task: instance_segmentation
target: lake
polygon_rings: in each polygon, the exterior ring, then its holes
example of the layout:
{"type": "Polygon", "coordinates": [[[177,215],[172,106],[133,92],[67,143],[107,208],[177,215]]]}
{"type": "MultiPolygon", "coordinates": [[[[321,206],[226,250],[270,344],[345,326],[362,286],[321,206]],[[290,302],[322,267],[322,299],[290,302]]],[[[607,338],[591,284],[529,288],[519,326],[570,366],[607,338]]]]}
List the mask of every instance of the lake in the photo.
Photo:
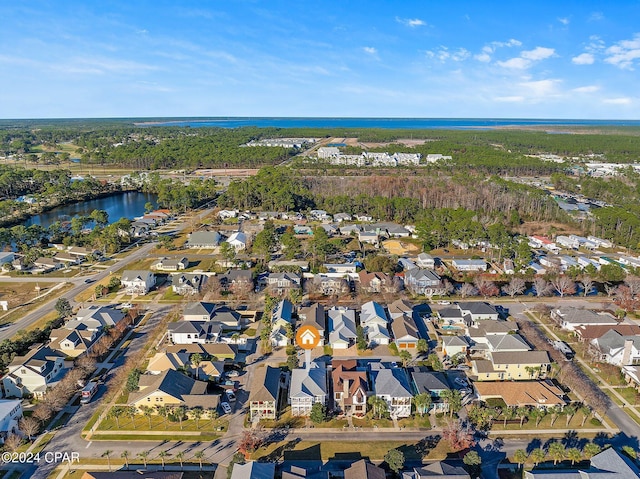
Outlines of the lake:
{"type": "Polygon", "coordinates": [[[87,201],[61,206],[34,216],[24,222],[24,226],[29,226],[34,224],[38,224],[46,228],[56,221],[68,221],[71,217],[84,215],[87,216],[95,209],[104,210],[108,213],[110,223],[114,222],[123,217],[131,219],[140,216],[144,215],[144,208],[147,201],[157,206],[157,195],[149,193],[144,193],[135,191],[113,194],[112,195],[87,201]]]}

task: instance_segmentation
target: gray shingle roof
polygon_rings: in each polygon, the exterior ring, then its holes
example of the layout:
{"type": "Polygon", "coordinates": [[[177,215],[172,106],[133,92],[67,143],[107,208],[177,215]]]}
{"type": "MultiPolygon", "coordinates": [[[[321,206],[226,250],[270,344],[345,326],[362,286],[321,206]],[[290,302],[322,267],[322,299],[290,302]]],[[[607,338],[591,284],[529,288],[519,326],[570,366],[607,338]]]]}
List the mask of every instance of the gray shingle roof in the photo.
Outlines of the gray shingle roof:
{"type": "Polygon", "coordinates": [[[373,378],[373,386],[376,395],[388,395],[391,397],[413,397],[407,376],[404,370],[400,368],[384,368],[377,370],[372,370],[371,374],[373,378]]]}
{"type": "Polygon", "coordinates": [[[291,376],[290,393],[291,398],[298,398],[324,396],[327,394],[327,373],[325,367],[313,367],[310,369],[294,369],[291,376]]]}
{"type": "Polygon", "coordinates": [[[280,377],[281,373],[280,369],[270,366],[266,366],[258,369],[254,372],[254,378],[249,397],[249,402],[256,401],[277,401],[279,394],[280,377]]]}

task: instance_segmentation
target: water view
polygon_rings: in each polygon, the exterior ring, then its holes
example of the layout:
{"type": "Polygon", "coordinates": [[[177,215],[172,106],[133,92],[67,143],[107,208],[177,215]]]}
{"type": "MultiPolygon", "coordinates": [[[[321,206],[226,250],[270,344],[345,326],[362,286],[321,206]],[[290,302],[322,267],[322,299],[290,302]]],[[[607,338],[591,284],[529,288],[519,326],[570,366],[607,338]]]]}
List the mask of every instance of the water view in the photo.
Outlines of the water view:
{"type": "Polygon", "coordinates": [[[56,221],[69,221],[73,216],[88,215],[95,209],[105,210],[108,214],[110,223],[118,220],[123,217],[131,219],[144,214],[145,204],[150,201],[154,206],[157,204],[157,195],[149,193],[145,193],[135,191],[115,194],[110,196],[82,202],[61,206],[34,216],[24,222],[24,226],[29,226],[34,224],[38,224],[46,228],[56,221]]]}

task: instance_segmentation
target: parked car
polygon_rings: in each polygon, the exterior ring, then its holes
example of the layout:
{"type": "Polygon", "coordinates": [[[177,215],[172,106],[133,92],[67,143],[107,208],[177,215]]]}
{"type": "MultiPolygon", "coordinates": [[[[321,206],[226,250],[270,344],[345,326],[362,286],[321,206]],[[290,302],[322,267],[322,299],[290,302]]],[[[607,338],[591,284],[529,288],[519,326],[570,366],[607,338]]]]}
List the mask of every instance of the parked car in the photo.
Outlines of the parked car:
{"type": "Polygon", "coordinates": [[[229,377],[237,377],[239,376],[239,372],[236,370],[232,370],[228,372],[225,374],[229,377]]]}
{"type": "Polygon", "coordinates": [[[222,408],[225,414],[230,414],[232,411],[230,404],[227,402],[221,402],[220,405],[222,408]]]}
{"type": "Polygon", "coordinates": [[[230,390],[226,390],[225,393],[226,398],[229,402],[233,402],[236,401],[236,396],[234,392],[230,390]]]}
{"type": "Polygon", "coordinates": [[[449,305],[451,304],[450,301],[443,300],[441,301],[436,302],[441,305],[449,305]]]}
{"type": "Polygon", "coordinates": [[[465,387],[468,385],[466,380],[462,378],[458,377],[454,379],[454,382],[460,386],[465,387]]]}
{"type": "Polygon", "coordinates": [[[458,365],[456,369],[461,370],[468,370],[470,369],[469,366],[462,364],[460,365],[458,365]]]}

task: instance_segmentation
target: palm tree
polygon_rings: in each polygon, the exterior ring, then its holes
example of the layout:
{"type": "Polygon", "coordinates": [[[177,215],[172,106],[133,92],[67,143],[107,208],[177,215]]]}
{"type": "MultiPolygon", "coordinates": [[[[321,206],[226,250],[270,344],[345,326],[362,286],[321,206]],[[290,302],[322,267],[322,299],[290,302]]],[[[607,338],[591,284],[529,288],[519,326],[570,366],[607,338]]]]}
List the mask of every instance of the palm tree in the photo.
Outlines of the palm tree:
{"type": "Polygon", "coordinates": [[[136,427],[135,422],[135,417],[137,413],[137,408],[134,406],[128,406],[124,409],[126,409],[126,414],[130,416],[132,421],[133,428],[135,431],[136,427]]]}
{"type": "Polygon", "coordinates": [[[533,408],[530,412],[530,416],[534,418],[536,422],[536,427],[538,427],[542,419],[546,416],[547,412],[545,409],[535,408],[533,408]]]}
{"type": "Polygon", "coordinates": [[[180,406],[180,407],[175,408],[173,412],[177,417],[179,421],[180,425],[180,429],[182,430],[182,423],[185,413],[186,410],[185,407],[180,406]]]}
{"type": "Polygon", "coordinates": [[[199,365],[202,363],[203,359],[202,355],[200,353],[196,353],[191,356],[191,362],[195,368],[195,375],[196,379],[199,379],[199,365]]]}
{"type": "Polygon", "coordinates": [[[583,427],[586,421],[591,414],[592,412],[591,408],[587,405],[582,405],[579,409],[583,416],[581,427],[583,427]]]}
{"type": "Polygon", "coordinates": [[[108,416],[108,417],[113,419],[115,420],[117,429],[120,429],[119,421],[119,417],[124,413],[123,408],[119,406],[115,406],[109,411],[108,416]]]}
{"type": "Polygon", "coordinates": [[[123,458],[125,462],[125,466],[127,470],[129,469],[129,465],[128,461],[129,455],[129,451],[126,450],[121,453],[121,457],[123,458]]]}
{"type": "Polygon", "coordinates": [[[536,466],[545,459],[546,455],[546,454],[544,450],[540,448],[536,448],[531,452],[530,457],[534,463],[535,467],[536,466]]]}
{"type": "Polygon", "coordinates": [[[378,396],[372,395],[368,400],[369,405],[372,406],[373,413],[376,418],[379,419],[381,418],[383,413],[387,407],[386,401],[382,398],[378,396]]]}
{"type": "Polygon", "coordinates": [[[183,469],[183,461],[185,454],[183,451],[181,451],[176,454],[176,458],[179,460],[180,464],[181,470],[183,469]]]}
{"type": "Polygon", "coordinates": [[[460,408],[462,404],[462,396],[459,390],[444,389],[440,396],[445,402],[448,406],[450,417],[452,417],[454,412],[457,412],[460,408]]]}
{"type": "Polygon", "coordinates": [[[570,461],[571,459],[571,464],[574,465],[575,463],[580,461],[582,457],[582,455],[581,451],[577,448],[574,447],[569,449],[566,452],[566,456],[570,461]]]}
{"type": "Polygon", "coordinates": [[[156,406],[157,413],[163,417],[164,421],[165,431],[167,428],[168,417],[170,413],[170,409],[166,406],[156,406]]]}
{"type": "Polygon", "coordinates": [[[561,413],[563,409],[559,406],[555,406],[553,407],[548,409],[549,414],[550,413],[551,417],[550,426],[553,427],[553,425],[561,413]]]}
{"type": "Polygon", "coordinates": [[[149,406],[144,405],[140,407],[140,408],[144,415],[148,419],[149,427],[150,431],[152,429],[151,420],[151,418],[153,414],[153,408],[149,406]]]}
{"type": "Polygon", "coordinates": [[[584,454],[587,459],[589,459],[601,452],[601,448],[598,444],[591,442],[589,442],[584,446],[583,451],[584,454]]]}
{"type": "Polygon", "coordinates": [[[507,421],[515,418],[517,413],[517,409],[513,407],[507,407],[503,409],[502,413],[504,420],[503,426],[506,430],[507,421]]]}
{"type": "Polygon", "coordinates": [[[520,428],[522,428],[524,421],[524,419],[528,417],[529,413],[529,408],[525,407],[526,406],[521,406],[516,409],[516,416],[520,418],[520,428]]]}
{"type": "Polygon", "coordinates": [[[211,421],[211,425],[213,428],[213,425],[214,421],[218,418],[219,414],[216,408],[208,408],[207,411],[208,416],[211,421]]]}
{"type": "Polygon", "coordinates": [[[568,427],[570,422],[572,418],[575,414],[577,410],[577,406],[571,404],[564,407],[564,412],[566,415],[566,427],[568,427]]]}
{"type": "Polygon", "coordinates": [[[110,460],[110,454],[114,451],[110,450],[107,450],[103,452],[102,457],[106,457],[107,459],[109,470],[109,472],[112,472],[110,460]]]}
{"type": "Polygon", "coordinates": [[[203,451],[199,451],[194,454],[194,457],[199,460],[200,469],[201,471],[203,466],[202,461],[205,455],[203,451]]]}
{"type": "Polygon", "coordinates": [[[169,454],[168,452],[163,450],[157,455],[160,457],[162,465],[162,469],[164,470],[165,468],[165,458],[169,456],[169,454]]]}
{"type": "Polygon", "coordinates": [[[566,448],[562,443],[558,442],[554,442],[549,446],[548,450],[549,454],[553,460],[555,466],[559,460],[560,461],[564,459],[566,452],[566,448]]]}
{"type": "Polygon", "coordinates": [[[528,458],[528,455],[525,449],[519,449],[514,452],[514,460],[518,463],[519,467],[522,467],[526,462],[528,458]]]}
{"type": "Polygon", "coordinates": [[[432,403],[432,399],[429,393],[419,393],[414,398],[414,403],[416,407],[416,410],[420,415],[422,417],[424,413],[428,412],[432,403]]]}
{"type": "Polygon", "coordinates": [[[204,413],[203,409],[199,407],[194,408],[190,410],[190,415],[192,416],[196,423],[196,428],[199,429],[199,421],[202,417],[204,413]]]}
{"type": "Polygon", "coordinates": [[[146,470],[147,464],[147,457],[149,456],[149,452],[147,451],[143,451],[138,453],[137,452],[137,457],[140,457],[143,461],[143,463],[146,470]]]}

